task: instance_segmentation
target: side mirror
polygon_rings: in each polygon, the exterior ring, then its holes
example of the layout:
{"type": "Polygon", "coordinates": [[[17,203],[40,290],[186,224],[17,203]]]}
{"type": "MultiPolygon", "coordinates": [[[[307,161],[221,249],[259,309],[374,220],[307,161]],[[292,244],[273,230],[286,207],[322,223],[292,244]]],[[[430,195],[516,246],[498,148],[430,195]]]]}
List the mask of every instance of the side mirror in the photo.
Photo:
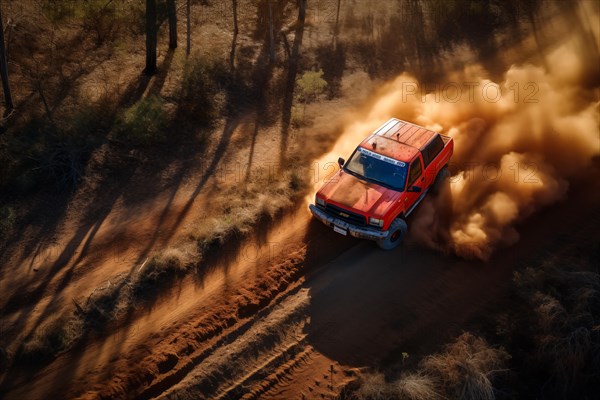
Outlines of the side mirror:
{"type": "Polygon", "coordinates": [[[410,187],[408,191],[409,192],[421,192],[421,187],[415,185],[415,186],[410,187]]]}
{"type": "Polygon", "coordinates": [[[344,158],[340,157],[338,159],[338,164],[340,167],[341,169],[344,166],[345,162],[344,158]]]}

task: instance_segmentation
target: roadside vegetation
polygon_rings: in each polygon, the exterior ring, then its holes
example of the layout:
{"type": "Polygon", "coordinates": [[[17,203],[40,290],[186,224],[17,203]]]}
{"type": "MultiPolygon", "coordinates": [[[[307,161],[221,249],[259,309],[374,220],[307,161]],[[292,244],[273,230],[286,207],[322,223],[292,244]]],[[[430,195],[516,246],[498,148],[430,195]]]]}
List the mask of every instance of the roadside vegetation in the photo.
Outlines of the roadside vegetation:
{"type": "Polygon", "coordinates": [[[115,323],[132,312],[136,307],[143,306],[145,302],[153,302],[158,287],[168,284],[186,274],[191,267],[195,255],[192,248],[187,252],[180,248],[169,248],[158,254],[148,258],[144,263],[131,274],[120,274],[111,278],[104,286],[96,288],[88,297],[74,300],[74,311],[70,313],[49,320],[38,328],[33,336],[25,341],[18,351],[16,358],[21,363],[36,365],[51,360],[59,353],[70,348],[90,334],[108,332],[114,327],[115,323]]]}
{"type": "Polygon", "coordinates": [[[491,347],[485,340],[470,333],[464,333],[453,342],[444,347],[442,352],[425,357],[419,364],[417,370],[404,373],[397,379],[387,379],[383,373],[367,373],[361,376],[358,382],[359,388],[349,396],[350,399],[367,400],[403,399],[410,400],[444,399],[446,398],[472,400],[491,400],[496,398],[493,382],[498,375],[505,370],[509,356],[504,349],[491,347]]]}
{"type": "MultiPolygon", "coordinates": [[[[34,365],[50,361],[60,353],[74,346],[92,336],[107,333],[120,324],[137,309],[148,307],[176,281],[193,272],[202,273],[203,266],[202,261],[206,254],[217,250],[230,241],[237,243],[252,232],[258,223],[271,221],[286,208],[293,204],[292,199],[305,188],[293,171],[284,175],[276,186],[269,190],[260,185],[246,189],[243,194],[243,199],[236,198],[227,204],[225,213],[205,220],[190,232],[189,242],[183,242],[179,246],[165,249],[149,257],[138,267],[129,272],[110,277],[103,286],[96,288],[88,295],[73,300],[73,311],[51,319],[36,329],[35,333],[25,340],[14,356],[17,362],[34,365]]],[[[232,190],[225,198],[239,195],[238,191],[232,190]]]]}
{"type": "Polygon", "coordinates": [[[502,305],[503,312],[488,316],[489,322],[486,326],[495,326],[497,330],[479,329],[488,340],[468,332],[461,335],[440,352],[423,358],[416,367],[405,366],[403,359],[388,370],[366,372],[349,388],[348,399],[366,400],[403,399],[409,400],[442,399],[505,399],[528,398],[563,399],[568,398],[593,399],[599,390],[598,373],[600,366],[600,258],[598,243],[594,245],[561,247],[531,265],[514,272],[512,300],[502,305]]]}
{"type": "MultiPolygon", "coordinates": [[[[166,49],[167,11],[158,1],[158,59],[156,75],[144,74],[143,56],[145,29],[143,3],[58,1],[49,6],[31,2],[3,4],[3,15],[9,18],[8,52],[15,109],[1,122],[0,139],[0,248],[4,256],[21,243],[25,231],[32,237],[52,237],[72,200],[87,195],[95,202],[81,214],[91,221],[114,201],[118,189],[126,193],[132,174],[145,177],[148,185],[156,184],[155,192],[174,183],[162,181],[162,171],[181,167],[180,181],[202,168],[201,184],[206,183],[229,158],[236,158],[235,140],[245,146],[250,138],[232,139],[234,127],[249,115],[255,115],[254,134],[264,129],[278,130],[282,91],[269,88],[284,85],[282,72],[290,61],[283,49],[278,64],[261,56],[261,46],[269,47],[269,41],[263,42],[269,24],[279,27],[298,18],[298,7],[291,4],[276,6],[270,19],[263,18],[267,10],[250,3],[244,11],[252,11],[239,36],[255,42],[236,55],[226,41],[221,49],[194,38],[189,56],[181,50],[166,49]]],[[[71,309],[65,313],[50,316],[31,333],[8,359],[38,366],[92,336],[108,332],[136,309],[151,303],[177,280],[194,271],[201,271],[204,256],[229,241],[239,242],[259,224],[267,223],[302,198],[307,187],[307,178],[281,164],[276,173],[256,177],[248,173],[244,182],[221,182],[212,189],[215,200],[202,218],[187,233],[187,239],[172,247],[154,252],[129,272],[107,277],[105,284],[88,293],[72,299],[71,309]]],[[[198,16],[205,12],[215,16],[225,10],[217,5],[193,2],[195,32],[203,29],[198,16]]],[[[305,159],[292,158],[289,162],[309,163],[310,152],[305,159]]],[[[233,30],[228,19],[221,28],[233,30]]],[[[297,77],[291,76],[292,91],[297,77]]]]}
{"type": "Polygon", "coordinates": [[[518,297],[510,313],[500,315],[498,319],[499,338],[513,355],[511,388],[527,397],[540,397],[552,399],[569,398],[593,398],[600,388],[598,373],[600,369],[600,269],[600,248],[596,242],[595,248],[576,246],[568,251],[547,256],[537,264],[514,273],[515,290],[518,297]]]}

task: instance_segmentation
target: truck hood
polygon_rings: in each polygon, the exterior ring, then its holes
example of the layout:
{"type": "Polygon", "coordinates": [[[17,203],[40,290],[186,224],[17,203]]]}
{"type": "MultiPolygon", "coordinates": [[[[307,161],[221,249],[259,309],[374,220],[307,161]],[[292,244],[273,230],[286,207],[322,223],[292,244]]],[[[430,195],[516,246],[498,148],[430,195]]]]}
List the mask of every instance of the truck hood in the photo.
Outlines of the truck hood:
{"type": "Polygon", "coordinates": [[[349,208],[376,217],[381,217],[386,214],[387,210],[402,196],[402,192],[398,192],[379,185],[361,180],[352,175],[341,170],[326,183],[319,191],[320,195],[327,201],[332,201],[349,208]]]}

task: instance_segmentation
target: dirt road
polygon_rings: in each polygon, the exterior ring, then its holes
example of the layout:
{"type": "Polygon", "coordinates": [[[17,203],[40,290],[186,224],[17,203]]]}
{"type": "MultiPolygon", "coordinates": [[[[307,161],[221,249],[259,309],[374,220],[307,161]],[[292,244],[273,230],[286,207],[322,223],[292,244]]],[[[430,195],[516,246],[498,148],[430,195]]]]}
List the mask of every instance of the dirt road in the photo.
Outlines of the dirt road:
{"type": "Polygon", "coordinates": [[[435,350],[497,309],[509,293],[513,270],[552,248],[569,243],[589,244],[595,242],[594,228],[600,220],[599,211],[584,216],[576,209],[598,209],[600,198],[597,193],[591,196],[583,184],[574,186],[570,200],[551,208],[533,218],[519,228],[523,238],[516,246],[498,252],[490,262],[467,261],[434,253],[410,243],[394,252],[383,252],[368,242],[350,242],[310,221],[306,226],[307,259],[318,259],[302,285],[283,299],[268,313],[258,319],[249,331],[226,346],[220,347],[177,384],[163,394],[164,398],[194,398],[201,392],[208,398],[214,395],[218,398],[311,398],[338,394],[351,379],[353,368],[381,365],[405,352],[416,359],[435,350]],[[220,354],[229,355],[220,368],[237,363],[241,366],[240,374],[224,385],[210,385],[210,377],[215,376],[211,361],[220,354]],[[255,330],[267,330],[282,340],[267,339],[255,330]],[[327,254],[337,254],[341,248],[341,254],[331,261],[326,262],[327,254]],[[253,358],[254,349],[270,349],[253,358]]]}
{"type": "MultiPolygon", "coordinates": [[[[61,356],[47,368],[8,387],[6,398],[30,399],[63,395],[85,398],[123,397],[140,398],[316,398],[337,394],[353,379],[357,368],[380,365],[404,352],[414,359],[429,353],[483,318],[506,298],[514,269],[548,250],[559,243],[596,241],[594,230],[600,220],[598,191],[590,193],[583,179],[573,185],[568,200],[544,210],[519,227],[522,239],[512,247],[498,251],[488,263],[469,261],[433,252],[409,241],[396,251],[383,252],[371,243],[342,237],[310,219],[304,205],[270,229],[260,241],[247,242],[235,256],[215,265],[200,279],[187,279],[146,314],[138,316],[125,328],[100,341],[61,356]],[[585,215],[578,210],[597,210],[585,215]]],[[[591,178],[600,176],[594,169],[591,178]]]]}

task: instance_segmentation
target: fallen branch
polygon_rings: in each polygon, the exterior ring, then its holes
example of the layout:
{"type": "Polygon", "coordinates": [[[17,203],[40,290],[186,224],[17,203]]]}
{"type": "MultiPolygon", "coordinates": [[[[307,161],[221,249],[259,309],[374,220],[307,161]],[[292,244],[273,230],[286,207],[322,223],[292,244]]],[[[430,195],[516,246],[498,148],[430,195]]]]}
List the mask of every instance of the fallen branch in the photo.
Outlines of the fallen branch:
{"type": "Polygon", "coordinates": [[[85,315],[85,311],[83,309],[78,303],[75,299],[76,298],[72,298],[72,300],[77,310],[81,315],[85,315]]]}
{"type": "Polygon", "coordinates": [[[139,272],[140,272],[147,262],[149,258],[148,256],[139,268],[138,271],[139,272]]]}

